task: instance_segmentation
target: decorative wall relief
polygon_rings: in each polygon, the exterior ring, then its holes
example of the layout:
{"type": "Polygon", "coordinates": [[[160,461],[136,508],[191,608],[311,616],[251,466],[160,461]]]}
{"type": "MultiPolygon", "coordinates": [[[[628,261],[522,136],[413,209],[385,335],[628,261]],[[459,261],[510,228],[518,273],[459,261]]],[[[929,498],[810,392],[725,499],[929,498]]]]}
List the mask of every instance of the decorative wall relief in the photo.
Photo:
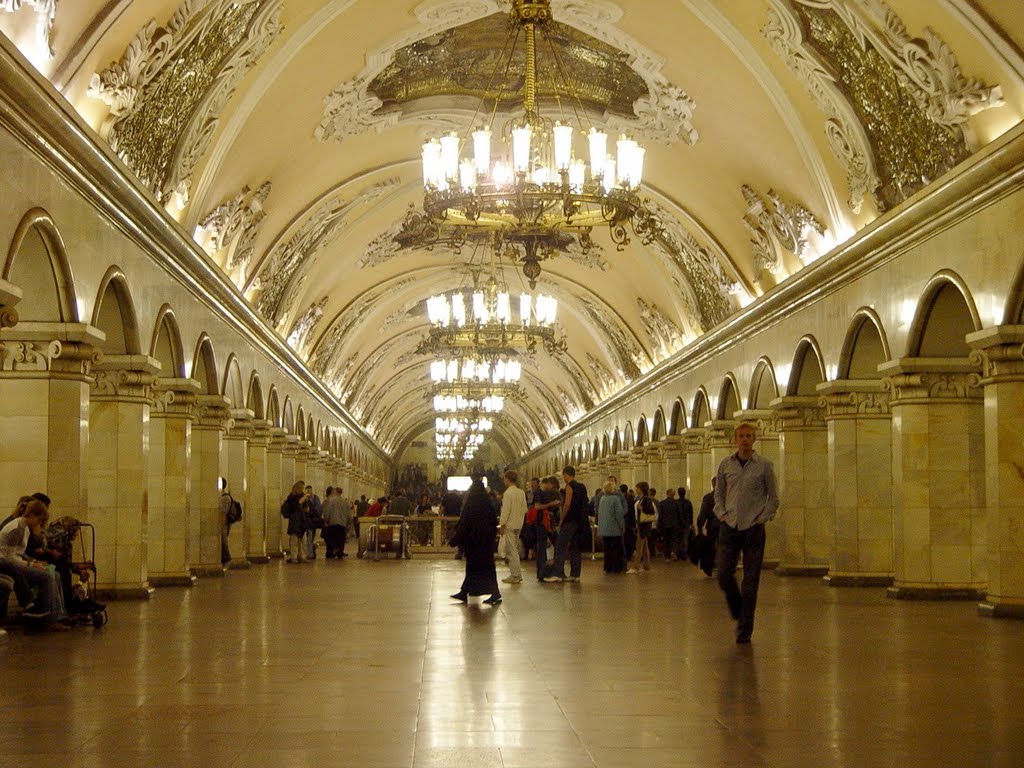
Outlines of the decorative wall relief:
{"type": "Polygon", "coordinates": [[[306,216],[287,240],[278,242],[261,262],[258,269],[263,289],[255,303],[257,309],[274,327],[278,326],[291,309],[305,274],[323,250],[335,241],[345,226],[348,215],[365,204],[375,201],[397,186],[399,180],[395,178],[368,187],[350,199],[346,199],[340,194],[330,195],[306,216]]]}
{"type": "Polygon", "coordinates": [[[55,55],[52,45],[52,39],[53,27],[56,15],[58,0],[0,0],[0,12],[15,13],[23,8],[33,8],[37,18],[37,43],[41,50],[45,50],[51,60],[55,55]]]}
{"type": "MultiPolygon", "coordinates": [[[[368,56],[368,64],[355,78],[339,85],[324,100],[324,112],[314,135],[320,142],[386,130],[402,119],[423,120],[415,104],[422,99],[447,96],[471,106],[482,98],[499,101],[499,112],[507,108],[518,96],[523,67],[521,51],[517,51],[504,84],[490,82],[507,33],[507,8],[492,0],[454,1],[416,8],[419,26],[384,48],[368,56]]],[[[664,62],[615,26],[623,13],[615,5],[587,0],[557,0],[552,5],[554,21],[547,28],[560,52],[563,70],[593,121],[598,121],[611,132],[628,131],[639,139],[669,144],[681,141],[692,144],[699,138],[692,121],[695,102],[661,73],[664,62]]],[[[538,83],[540,100],[553,99],[550,82],[538,83]]],[[[544,46],[539,55],[548,55],[544,46]]]]}
{"type": "Polygon", "coordinates": [[[604,363],[588,351],[587,356],[587,363],[590,370],[599,384],[600,400],[612,394],[624,385],[625,381],[617,380],[610,370],[604,365],[604,363]]]}
{"type": "Polygon", "coordinates": [[[294,323],[286,339],[288,345],[300,355],[304,356],[305,348],[313,332],[324,316],[324,308],[329,297],[325,295],[319,300],[308,307],[298,318],[294,323]]]}
{"type": "Polygon", "coordinates": [[[248,267],[254,252],[253,244],[266,215],[265,202],[272,188],[271,181],[265,181],[255,192],[246,185],[236,195],[222,203],[204,216],[197,227],[194,238],[210,257],[227,248],[225,262],[230,272],[237,272],[236,284],[240,287],[245,285],[248,267]]]}
{"type": "Polygon", "coordinates": [[[799,204],[786,202],[773,190],[768,190],[767,197],[763,198],[748,185],[742,185],[741,191],[748,208],[742,220],[752,239],[756,272],[755,279],[760,280],[764,269],[777,276],[783,273],[783,254],[788,253],[798,256],[804,264],[810,263],[817,254],[812,254],[808,238],[811,232],[815,232],[820,236],[825,234],[825,227],[812,213],[799,204]]]}
{"type": "Polygon", "coordinates": [[[643,371],[651,368],[653,363],[633,337],[627,332],[616,318],[590,294],[581,294],[576,297],[582,310],[589,320],[594,323],[608,342],[618,363],[618,374],[627,380],[638,378],[643,371]]]}
{"type": "Polygon", "coordinates": [[[819,107],[827,113],[826,134],[833,150],[847,170],[850,208],[857,213],[866,195],[871,195],[880,211],[888,210],[967,156],[972,148],[967,119],[978,111],[1002,104],[1001,90],[964,76],[949,46],[933,30],[926,28],[920,38],[911,38],[902,21],[882,0],[774,0],[763,34],[805,86],[819,107]]]}
{"type": "Polygon", "coordinates": [[[643,298],[637,297],[636,302],[640,310],[642,324],[656,353],[656,360],[664,359],[670,356],[684,345],[684,338],[683,333],[679,326],[664,313],[656,304],[648,303],[643,298]]]}
{"type": "Polygon", "coordinates": [[[209,145],[223,109],[241,78],[253,67],[282,29],[279,20],[284,0],[214,0],[206,4],[185,0],[164,28],[152,20],[137,33],[121,59],[92,77],[88,94],[106,103],[111,109],[100,133],[146,186],[166,205],[176,195],[179,205],[186,203],[192,172],[209,145]]]}

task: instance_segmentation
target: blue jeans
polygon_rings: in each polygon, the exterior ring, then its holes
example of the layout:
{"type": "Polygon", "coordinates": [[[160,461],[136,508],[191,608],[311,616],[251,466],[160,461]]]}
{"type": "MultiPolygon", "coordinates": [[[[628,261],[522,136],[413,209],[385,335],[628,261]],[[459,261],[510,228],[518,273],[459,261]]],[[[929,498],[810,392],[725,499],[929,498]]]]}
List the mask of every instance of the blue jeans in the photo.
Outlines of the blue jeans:
{"type": "Polygon", "coordinates": [[[576,578],[580,577],[582,560],[578,534],[579,523],[575,521],[565,521],[560,526],[555,546],[555,556],[552,571],[553,575],[565,578],[564,566],[567,556],[570,562],[570,576],[576,578]]]}
{"type": "Polygon", "coordinates": [[[305,531],[306,552],[306,556],[311,559],[315,558],[315,543],[316,529],[305,531]]]}

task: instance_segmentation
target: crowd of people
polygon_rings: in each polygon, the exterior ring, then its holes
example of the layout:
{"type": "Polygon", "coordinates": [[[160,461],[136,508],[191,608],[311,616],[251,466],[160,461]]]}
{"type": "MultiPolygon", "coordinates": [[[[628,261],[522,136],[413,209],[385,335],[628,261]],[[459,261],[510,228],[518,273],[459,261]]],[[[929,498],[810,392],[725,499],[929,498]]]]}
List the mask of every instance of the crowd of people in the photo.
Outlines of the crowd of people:
{"type": "Polygon", "coordinates": [[[737,451],[721,461],[709,492],[703,496],[697,519],[684,487],[666,490],[663,498],[645,481],[637,482],[632,490],[609,475],[591,500],[571,465],[563,469],[560,483],[558,477],[531,478],[528,490],[519,489],[517,472],[508,469],[502,477],[505,489],[497,509],[484,488],[482,470],[474,470],[453,542],[465,556],[467,574],[459,591],[450,597],[465,604],[470,596],[488,596],[483,602],[494,606],[502,602],[495,566],[495,540],[510,568],[504,584],[522,583],[521,557],[533,550],[538,582],[579,582],[581,573],[581,551],[595,528],[604,552],[604,572],[609,574],[649,572],[652,557],[694,562],[710,577],[715,569],[736,629],[736,643],[750,643],[765,543],[765,523],[773,518],[779,506],[772,463],[754,452],[755,427],[745,422],[733,431],[737,451]],[[743,563],[743,584],[736,584],[735,572],[741,555],[743,563]]]}
{"type": "MultiPolygon", "coordinates": [[[[14,594],[21,609],[21,617],[27,627],[50,631],[66,631],[104,610],[105,606],[94,601],[88,593],[90,563],[73,563],[72,545],[80,531],[81,523],[74,518],[66,516],[50,521],[51,500],[46,494],[36,493],[20,498],[12,514],[0,523],[0,623],[6,622],[10,595],[14,594]]],[[[0,636],[7,632],[0,626],[0,636]]]]}

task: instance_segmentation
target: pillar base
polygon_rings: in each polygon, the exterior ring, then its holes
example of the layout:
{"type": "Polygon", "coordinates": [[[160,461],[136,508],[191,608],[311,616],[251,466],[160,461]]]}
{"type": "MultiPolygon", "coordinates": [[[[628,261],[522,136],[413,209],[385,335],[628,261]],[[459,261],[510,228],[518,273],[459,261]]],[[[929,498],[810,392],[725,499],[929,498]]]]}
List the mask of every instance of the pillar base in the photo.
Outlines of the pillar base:
{"type": "Polygon", "coordinates": [[[113,601],[124,600],[147,600],[151,598],[155,591],[151,586],[141,586],[121,587],[97,587],[95,594],[95,598],[101,600],[113,601]]]}
{"type": "Polygon", "coordinates": [[[266,564],[270,562],[270,555],[257,554],[255,555],[248,555],[246,559],[251,564],[266,564]]]}
{"type": "Polygon", "coordinates": [[[285,552],[278,550],[276,551],[272,551],[268,552],[268,557],[271,559],[283,559],[285,556],[285,552]]]}
{"type": "Polygon", "coordinates": [[[226,569],[235,570],[245,570],[250,568],[250,564],[249,560],[243,557],[244,558],[232,558],[226,566],[226,569]]]}
{"type": "Polygon", "coordinates": [[[918,586],[893,586],[888,589],[886,594],[889,599],[912,600],[984,600],[986,596],[984,590],[968,587],[950,587],[938,585],[934,587],[918,586]]]}
{"type": "Polygon", "coordinates": [[[828,565],[789,565],[780,563],[774,570],[776,575],[784,577],[813,577],[820,578],[825,576],[829,571],[828,565]]]}
{"type": "Polygon", "coordinates": [[[150,576],[149,581],[152,586],[157,587],[194,587],[198,580],[194,575],[186,574],[182,575],[174,575],[150,576]]]}
{"type": "Polygon", "coordinates": [[[1003,618],[1024,619],[1024,602],[1006,602],[989,598],[978,605],[977,609],[980,616],[991,618],[1003,618]]]}
{"type": "Polygon", "coordinates": [[[781,560],[777,559],[765,559],[762,563],[762,570],[775,570],[779,568],[781,560]]]}
{"type": "Polygon", "coordinates": [[[207,566],[192,566],[191,570],[193,574],[199,577],[224,577],[226,570],[223,565],[209,565],[207,566]]]}
{"type": "Polygon", "coordinates": [[[893,575],[864,573],[856,573],[830,572],[822,578],[824,583],[831,587],[890,587],[894,581],[893,575]]]}

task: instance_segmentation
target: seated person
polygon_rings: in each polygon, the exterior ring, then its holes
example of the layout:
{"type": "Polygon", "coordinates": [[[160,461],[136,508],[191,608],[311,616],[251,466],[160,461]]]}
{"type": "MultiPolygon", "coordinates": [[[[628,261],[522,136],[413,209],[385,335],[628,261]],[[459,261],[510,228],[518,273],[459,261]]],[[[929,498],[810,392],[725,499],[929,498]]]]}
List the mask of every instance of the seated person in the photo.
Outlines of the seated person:
{"type": "Polygon", "coordinates": [[[48,511],[43,503],[34,499],[26,505],[22,516],[13,519],[0,529],[0,563],[3,567],[2,572],[24,582],[29,594],[34,596],[31,603],[26,606],[23,614],[26,618],[41,620],[47,628],[57,630],[66,628],[61,622],[68,619],[56,570],[47,564],[26,555],[30,534],[43,535],[48,519],[48,511]]]}

